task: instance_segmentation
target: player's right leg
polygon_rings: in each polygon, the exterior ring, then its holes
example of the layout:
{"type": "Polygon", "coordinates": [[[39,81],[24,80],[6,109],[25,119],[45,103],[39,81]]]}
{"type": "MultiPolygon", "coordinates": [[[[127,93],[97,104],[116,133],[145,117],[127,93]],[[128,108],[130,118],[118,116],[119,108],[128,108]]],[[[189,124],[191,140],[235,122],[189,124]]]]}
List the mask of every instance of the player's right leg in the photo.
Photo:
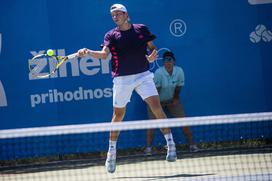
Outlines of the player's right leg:
{"type": "MultiPolygon", "coordinates": [[[[134,89],[130,87],[132,86],[124,85],[122,80],[120,77],[116,79],[114,79],[113,94],[113,105],[114,109],[113,112],[112,123],[121,122],[123,119],[125,115],[126,109],[126,105],[130,100],[130,98],[133,90],[134,89]]],[[[107,157],[105,165],[108,172],[111,173],[115,172],[116,166],[116,160],[117,148],[116,150],[117,144],[117,140],[119,135],[119,131],[111,131],[110,134],[109,147],[107,155],[107,157]]]]}
{"type": "MultiPolygon", "coordinates": [[[[109,173],[111,173],[115,172],[116,166],[116,156],[117,150],[116,148],[117,144],[117,140],[120,132],[118,131],[111,131],[110,134],[109,147],[107,155],[107,158],[105,164],[106,168],[109,173]]],[[[114,110],[112,119],[112,123],[120,122],[122,121],[126,111],[126,107],[122,108],[118,108],[114,107],[114,110]]]]}

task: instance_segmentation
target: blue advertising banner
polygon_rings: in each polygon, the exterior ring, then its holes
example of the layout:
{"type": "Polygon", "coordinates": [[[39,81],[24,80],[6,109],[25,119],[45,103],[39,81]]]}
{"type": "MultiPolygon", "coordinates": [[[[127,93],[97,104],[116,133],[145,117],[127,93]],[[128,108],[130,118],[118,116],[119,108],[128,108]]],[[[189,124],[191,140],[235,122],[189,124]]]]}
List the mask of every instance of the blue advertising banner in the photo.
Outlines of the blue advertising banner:
{"type": "MultiPolygon", "coordinates": [[[[187,116],[195,116],[221,114],[272,111],[272,75],[272,2],[267,1],[263,4],[259,1],[254,0],[206,1],[178,1],[148,0],[126,1],[72,0],[34,0],[20,1],[10,0],[10,1],[1,2],[0,12],[0,129],[24,128],[33,127],[92,123],[103,122],[110,122],[112,115],[112,85],[110,56],[106,59],[95,59],[91,57],[77,58],[70,60],[62,66],[56,74],[46,78],[35,78],[29,73],[28,62],[32,57],[51,48],[59,55],[67,55],[75,52],[79,49],[85,47],[96,50],[100,50],[100,46],[103,41],[105,33],[115,26],[110,16],[109,7],[115,3],[121,3],[126,6],[132,23],[143,23],[158,37],[154,42],[159,49],[159,57],[154,63],[150,64],[150,70],[155,71],[162,63],[162,55],[165,50],[170,50],[175,53],[177,65],[182,67],[185,73],[185,85],[182,89],[181,96],[187,116]]],[[[146,106],[139,96],[134,94],[131,101],[128,105],[125,121],[147,119],[146,106]]]]}

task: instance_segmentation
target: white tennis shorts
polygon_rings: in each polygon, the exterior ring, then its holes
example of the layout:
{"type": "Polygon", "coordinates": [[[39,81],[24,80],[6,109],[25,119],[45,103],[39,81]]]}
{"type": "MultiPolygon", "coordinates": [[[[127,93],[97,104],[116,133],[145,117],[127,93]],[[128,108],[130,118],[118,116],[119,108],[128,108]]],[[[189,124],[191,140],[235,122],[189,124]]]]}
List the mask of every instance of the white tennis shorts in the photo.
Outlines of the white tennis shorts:
{"type": "Polygon", "coordinates": [[[124,108],[129,101],[130,103],[130,99],[133,91],[135,90],[141,97],[144,101],[147,97],[158,95],[158,93],[155,85],[153,79],[154,76],[152,72],[148,71],[145,72],[131,75],[116,77],[113,80],[113,106],[119,108],[124,108]]]}

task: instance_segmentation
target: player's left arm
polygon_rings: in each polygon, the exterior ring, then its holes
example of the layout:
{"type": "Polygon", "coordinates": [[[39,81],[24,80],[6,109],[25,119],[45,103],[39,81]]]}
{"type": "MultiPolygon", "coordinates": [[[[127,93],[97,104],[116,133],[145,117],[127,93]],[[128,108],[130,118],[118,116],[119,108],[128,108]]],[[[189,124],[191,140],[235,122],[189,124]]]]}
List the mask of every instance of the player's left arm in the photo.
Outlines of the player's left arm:
{"type": "Polygon", "coordinates": [[[150,62],[152,62],[156,60],[158,55],[157,48],[153,42],[154,41],[149,41],[148,43],[147,41],[147,46],[151,53],[148,55],[146,55],[147,60],[150,62]]]}

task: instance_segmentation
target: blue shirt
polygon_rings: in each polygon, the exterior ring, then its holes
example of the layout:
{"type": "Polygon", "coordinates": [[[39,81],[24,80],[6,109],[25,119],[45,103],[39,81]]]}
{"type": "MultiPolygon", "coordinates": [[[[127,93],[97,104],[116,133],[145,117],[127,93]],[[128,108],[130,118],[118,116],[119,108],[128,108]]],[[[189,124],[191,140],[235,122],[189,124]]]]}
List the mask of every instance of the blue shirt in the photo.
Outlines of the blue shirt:
{"type": "Polygon", "coordinates": [[[154,81],[157,88],[160,88],[159,96],[161,101],[167,101],[173,99],[174,94],[176,86],[184,86],[184,73],[181,67],[174,66],[173,69],[172,75],[169,75],[169,74],[165,68],[166,67],[161,67],[155,71],[154,81]]]}
{"type": "Polygon", "coordinates": [[[147,42],[154,40],[156,37],[148,29],[145,25],[141,24],[132,24],[131,29],[124,31],[120,31],[117,27],[107,32],[104,38],[104,43],[100,46],[106,46],[109,48],[112,55],[111,61],[112,69],[112,76],[114,77],[119,76],[130,75],[144,72],[149,70],[149,63],[146,58],[147,50],[147,42]]]}

